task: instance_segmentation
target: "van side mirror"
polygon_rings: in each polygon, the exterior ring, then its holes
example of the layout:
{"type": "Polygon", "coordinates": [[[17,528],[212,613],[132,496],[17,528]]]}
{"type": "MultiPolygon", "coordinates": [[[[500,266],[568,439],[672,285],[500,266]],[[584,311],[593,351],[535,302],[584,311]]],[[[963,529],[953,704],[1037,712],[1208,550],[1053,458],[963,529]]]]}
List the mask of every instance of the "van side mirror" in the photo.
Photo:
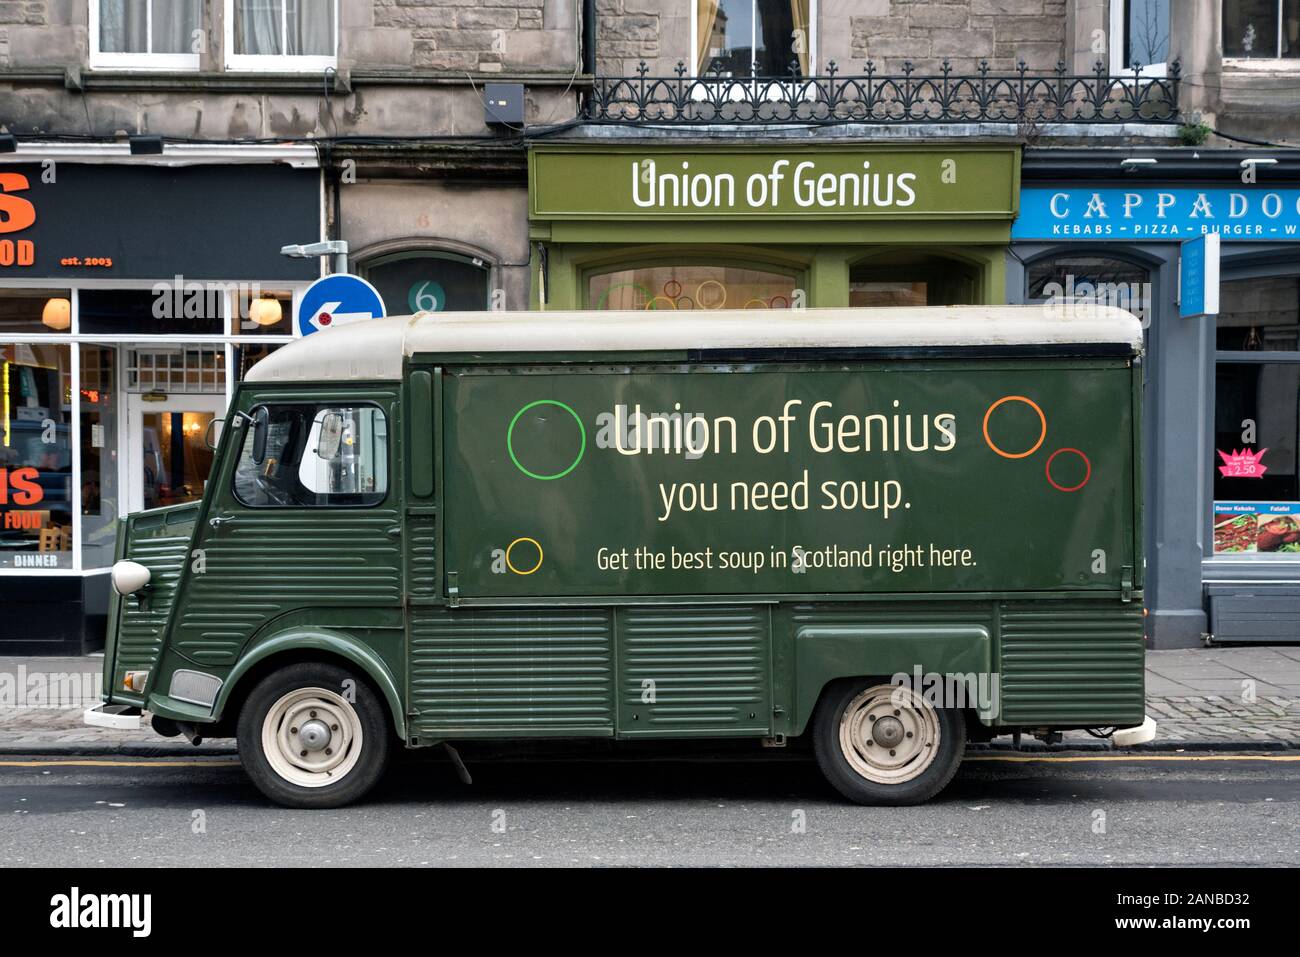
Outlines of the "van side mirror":
{"type": "Polygon", "coordinates": [[[213,418],[208,424],[204,434],[204,444],[209,450],[216,451],[219,439],[217,429],[219,425],[224,427],[225,418],[213,418]]]}
{"type": "Polygon", "coordinates": [[[263,406],[254,411],[252,418],[254,432],[252,452],[252,458],[255,463],[260,465],[265,461],[269,418],[268,410],[263,406]]]}
{"type": "Polygon", "coordinates": [[[342,440],[344,426],[342,414],[334,412],[328,412],[322,417],[316,453],[317,457],[325,461],[332,461],[338,457],[342,440]]]}

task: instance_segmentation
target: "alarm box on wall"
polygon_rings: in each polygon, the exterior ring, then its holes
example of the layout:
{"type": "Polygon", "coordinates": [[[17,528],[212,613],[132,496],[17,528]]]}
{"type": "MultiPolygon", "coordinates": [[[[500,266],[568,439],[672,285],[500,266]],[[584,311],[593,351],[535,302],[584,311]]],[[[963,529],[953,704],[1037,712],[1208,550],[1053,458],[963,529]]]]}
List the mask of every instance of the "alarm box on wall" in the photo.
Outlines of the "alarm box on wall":
{"type": "Polygon", "coordinates": [[[486,83],[485,88],[485,124],[493,128],[511,127],[519,130],[524,124],[524,85],[516,83],[486,83]]]}

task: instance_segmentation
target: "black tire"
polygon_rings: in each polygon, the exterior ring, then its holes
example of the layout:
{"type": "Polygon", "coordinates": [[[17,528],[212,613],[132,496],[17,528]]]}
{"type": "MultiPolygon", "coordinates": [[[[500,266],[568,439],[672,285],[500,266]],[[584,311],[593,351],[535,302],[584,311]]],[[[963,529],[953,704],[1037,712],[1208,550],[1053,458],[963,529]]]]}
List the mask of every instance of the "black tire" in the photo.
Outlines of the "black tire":
{"type": "Polygon", "coordinates": [[[869,779],[854,767],[841,746],[841,724],[847,708],[865,691],[888,683],[883,679],[855,679],[835,683],[825,690],[813,721],[812,736],[817,763],[830,784],[849,800],[865,805],[903,806],[923,803],[939,793],[955,775],[964,754],[966,741],[965,718],[961,709],[932,709],[938,727],[938,739],[933,758],[925,769],[911,779],[897,783],[883,783],[869,779]]]}
{"type": "MultiPolygon", "coordinates": [[[[388,762],[392,729],[386,703],[358,670],[320,662],[292,664],[268,675],[252,689],[239,714],[237,730],[238,752],[243,766],[250,779],[265,796],[281,806],[304,809],[335,808],[349,804],[365,795],[381,778],[388,762]],[[340,757],[348,767],[318,772],[307,769],[318,781],[340,773],[338,780],[312,786],[295,782],[276,768],[277,758],[268,755],[264,743],[264,730],[278,740],[280,735],[267,727],[268,714],[288,696],[298,692],[305,696],[299,707],[307,707],[307,689],[317,689],[340,700],[323,699],[329,708],[342,708],[345,701],[354,713],[339,712],[342,721],[360,729],[360,735],[351,737],[340,757]]],[[[292,724],[287,717],[273,727],[296,734],[297,727],[282,728],[282,724],[292,724]]],[[[321,755],[326,762],[324,745],[311,756],[321,755]]],[[[311,717],[329,712],[310,711],[311,717]]],[[[333,725],[333,733],[338,735],[338,723],[333,725]]],[[[277,759],[282,765],[288,758],[277,759]]],[[[343,738],[330,738],[337,743],[343,738]]]]}

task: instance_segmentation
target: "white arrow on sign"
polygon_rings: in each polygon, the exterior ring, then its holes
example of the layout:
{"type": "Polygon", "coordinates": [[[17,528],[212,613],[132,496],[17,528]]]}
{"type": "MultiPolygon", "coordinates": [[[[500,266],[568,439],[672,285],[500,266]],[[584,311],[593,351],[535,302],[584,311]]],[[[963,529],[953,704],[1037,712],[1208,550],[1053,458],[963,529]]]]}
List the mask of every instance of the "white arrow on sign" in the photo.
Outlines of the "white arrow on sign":
{"type": "Polygon", "coordinates": [[[309,324],[319,331],[353,322],[372,319],[373,315],[368,312],[344,313],[338,313],[334,311],[342,305],[341,301],[323,303],[309,319],[309,324]]]}

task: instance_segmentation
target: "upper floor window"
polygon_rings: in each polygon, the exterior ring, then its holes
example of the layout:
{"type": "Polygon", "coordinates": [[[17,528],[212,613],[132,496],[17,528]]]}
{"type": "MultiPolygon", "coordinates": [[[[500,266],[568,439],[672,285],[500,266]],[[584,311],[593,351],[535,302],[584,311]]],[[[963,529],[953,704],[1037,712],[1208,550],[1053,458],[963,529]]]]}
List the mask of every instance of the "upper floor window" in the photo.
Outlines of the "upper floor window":
{"type": "Polygon", "coordinates": [[[89,13],[90,41],[90,67],[95,68],[188,70],[198,69],[202,37],[200,25],[200,0],[90,0],[89,13]]]}
{"type": "Polygon", "coordinates": [[[1166,76],[1169,53],[1170,29],[1170,0],[1110,0],[1111,73],[1117,75],[1130,74],[1138,67],[1142,76],[1166,76]]]}
{"type": "Polygon", "coordinates": [[[700,75],[716,72],[729,77],[807,77],[813,58],[815,0],[693,0],[697,6],[693,27],[696,73],[700,75]]]}
{"type": "Polygon", "coordinates": [[[1222,33],[1223,51],[1225,58],[1244,59],[1294,59],[1300,56],[1300,0],[1223,0],[1222,33]]]}
{"type": "Polygon", "coordinates": [[[243,69],[273,72],[301,71],[306,72],[319,71],[336,66],[337,38],[337,0],[225,0],[226,64],[229,69],[243,69]]]}

